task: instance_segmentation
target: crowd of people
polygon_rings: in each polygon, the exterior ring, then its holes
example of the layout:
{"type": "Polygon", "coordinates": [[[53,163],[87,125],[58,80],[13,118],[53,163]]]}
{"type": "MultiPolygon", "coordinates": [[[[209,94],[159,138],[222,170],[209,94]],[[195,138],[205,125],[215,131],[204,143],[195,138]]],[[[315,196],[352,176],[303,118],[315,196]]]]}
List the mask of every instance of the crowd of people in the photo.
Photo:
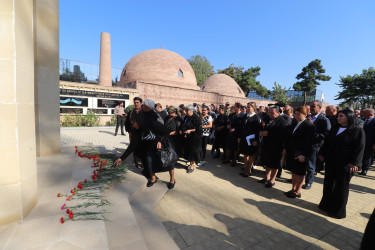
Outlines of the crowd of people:
{"type": "Polygon", "coordinates": [[[290,198],[301,198],[301,189],[309,190],[314,182],[314,176],[324,170],[324,180],[323,195],[319,207],[335,218],[345,218],[349,191],[349,182],[356,171],[365,176],[373,162],[373,155],[375,147],[375,122],[373,109],[354,110],[347,108],[341,110],[332,105],[327,107],[323,113],[321,101],[314,101],[310,105],[298,107],[295,111],[291,106],[280,103],[267,107],[257,106],[255,102],[249,102],[244,106],[239,103],[218,105],[195,104],[164,107],[150,99],[143,100],[137,96],[134,100],[134,109],[127,114],[120,112],[115,113],[121,118],[120,125],[124,116],[125,129],[130,135],[130,144],[124,153],[114,164],[119,164],[133,153],[135,165],[143,166],[143,173],[148,179],[147,186],[151,187],[157,180],[155,173],[168,170],[171,177],[167,187],[171,189],[177,184],[174,175],[175,161],[166,165],[163,160],[165,148],[172,148],[177,156],[187,161],[186,172],[192,174],[197,166],[205,166],[207,154],[212,154],[214,158],[221,158],[223,164],[229,164],[233,167],[238,164],[239,154],[243,154],[243,168],[239,174],[244,177],[251,176],[255,165],[265,167],[264,178],[258,181],[268,188],[272,188],[285,169],[292,172],[291,190],[284,194],[290,198]],[[212,144],[212,151],[207,153],[208,143],[212,144]]]}

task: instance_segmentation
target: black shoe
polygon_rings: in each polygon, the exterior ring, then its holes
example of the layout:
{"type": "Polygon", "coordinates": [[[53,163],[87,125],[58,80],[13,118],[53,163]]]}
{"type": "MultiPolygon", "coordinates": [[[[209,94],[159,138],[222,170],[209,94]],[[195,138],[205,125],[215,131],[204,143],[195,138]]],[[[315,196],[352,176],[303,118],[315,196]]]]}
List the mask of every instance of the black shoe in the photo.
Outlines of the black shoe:
{"type": "Polygon", "coordinates": [[[126,134],[122,134],[120,135],[126,136],[126,134]]]}
{"type": "Polygon", "coordinates": [[[291,189],[290,191],[284,192],[282,193],[285,195],[289,195],[290,193],[294,193],[293,192],[291,189]]]}
{"type": "Polygon", "coordinates": [[[243,177],[247,177],[251,176],[251,173],[248,175],[241,172],[241,173],[238,174],[241,175],[243,177]]]}
{"type": "Polygon", "coordinates": [[[301,193],[297,194],[293,193],[295,192],[289,192],[291,193],[287,194],[287,197],[290,198],[301,198],[301,193]]]}
{"type": "Polygon", "coordinates": [[[292,179],[287,179],[288,184],[289,183],[292,183],[292,179]]]}
{"type": "Polygon", "coordinates": [[[301,187],[306,190],[312,189],[311,188],[312,184],[305,184],[301,187]]]}
{"type": "Polygon", "coordinates": [[[115,133],[114,136],[117,136],[117,133],[115,133]]]}
{"type": "Polygon", "coordinates": [[[262,180],[258,180],[258,183],[262,183],[262,184],[266,183],[266,180],[264,179],[260,179],[262,180]]]}
{"type": "Polygon", "coordinates": [[[271,188],[276,185],[275,184],[275,183],[268,182],[265,186],[267,188],[271,188]]]}
{"type": "Polygon", "coordinates": [[[278,174],[277,173],[276,178],[281,178],[281,174],[278,174]]]}
{"type": "Polygon", "coordinates": [[[191,173],[196,169],[193,169],[189,167],[188,166],[187,173],[191,173]]]}
{"type": "Polygon", "coordinates": [[[151,182],[153,181],[150,179],[147,184],[147,187],[150,187],[154,185],[157,181],[157,180],[156,178],[155,182],[151,182]]]}
{"type": "Polygon", "coordinates": [[[176,179],[174,182],[174,183],[169,182],[168,185],[168,189],[173,189],[176,183],[176,179]]]}
{"type": "Polygon", "coordinates": [[[366,170],[362,170],[360,174],[364,176],[366,176],[368,171],[366,170]]]}

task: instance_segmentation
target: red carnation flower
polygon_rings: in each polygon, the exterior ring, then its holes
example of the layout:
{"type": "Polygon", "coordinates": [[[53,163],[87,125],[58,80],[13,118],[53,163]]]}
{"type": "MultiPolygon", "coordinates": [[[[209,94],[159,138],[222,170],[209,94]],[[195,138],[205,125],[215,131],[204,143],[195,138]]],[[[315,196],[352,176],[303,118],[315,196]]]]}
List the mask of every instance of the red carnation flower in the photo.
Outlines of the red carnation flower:
{"type": "Polygon", "coordinates": [[[59,192],[57,196],[57,197],[61,197],[62,196],[59,192]]]}
{"type": "Polygon", "coordinates": [[[74,213],[71,211],[69,215],[69,218],[72,219],[74,218],[74,213]]]}
{"type": "Polygon", "coordinates": [[[68,208],[66,212],[68,214],[70,214],[70,210],[68,208]]]}
{"type": "Polygon", "coordinates": [[[61,216],[60,222],[63,223],[65,222],[65,219],[62,217],[61,216]]]}

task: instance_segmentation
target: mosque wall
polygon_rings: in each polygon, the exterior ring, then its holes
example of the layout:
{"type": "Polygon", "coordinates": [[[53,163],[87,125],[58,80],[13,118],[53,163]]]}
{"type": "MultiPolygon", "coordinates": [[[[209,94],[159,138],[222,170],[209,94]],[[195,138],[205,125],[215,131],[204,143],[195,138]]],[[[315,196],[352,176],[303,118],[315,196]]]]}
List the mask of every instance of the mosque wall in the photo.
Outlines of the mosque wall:
{"type": "Polygon", "coordinates": [[[222,95],[217,93],[198,90],[188,89],[180,87],[174,87],[153,83],[148,83],[140,81],[136,81],[131,84],[131,86],[135,87],[139,92],[140,97],[144,99],[148,98],[152,99],[156,102],[160,102],[163,106],[168,105],[173,105],[197,103],[201,103],[219,105],[228,102],[231,104],[238,102],[244,105],[249,102],[255,102],[259,106],[266,106],[270,103],[275,103],[271,101],[252,99],[244,97],[237,97],[222,95]]]}

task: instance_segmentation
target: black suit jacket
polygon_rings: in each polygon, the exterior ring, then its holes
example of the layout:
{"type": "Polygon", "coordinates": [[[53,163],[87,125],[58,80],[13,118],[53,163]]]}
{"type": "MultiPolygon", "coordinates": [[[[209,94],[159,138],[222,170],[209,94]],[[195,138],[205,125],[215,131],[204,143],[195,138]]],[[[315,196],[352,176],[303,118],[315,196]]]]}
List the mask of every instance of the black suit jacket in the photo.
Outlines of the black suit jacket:
{"type": "Polygon", "coordinates": [[[331,129],[331,125],[329,119],[326,117],[321,113],[320,113],[314,122],[314,123],[316,130],[316,131],[313,142],[314,145],[313,145],[315,149],[319,150],[322,146],[328,134],[331,129]]]}
{"type": "Polygon", "coordinates": [[[286,137],[285,144],[287,153],[287,157],[291,158],[295,158],[300,155],[305,156],[307,163],[307,157],[312,153],[313,140],[315,133],[315,126],[308,120],[304,120],[293,133],[293,131],[297,124],[297,121],[294,121],[290,127],[288,133],[286,137]]]}
{"type": "Polygon", "coordinates": [[[270,122],[270,123],[266,125],[265,130],[266,131],[268,131],[268,136],[263,137],[262,158],[269,158],[270,160],[274,159],[275,160],[279,159],[280,160],[284,142],[288,127],[288,125],[285,119],[284,119],[280,116],[277,117],[277,118],[271,121],[270,122]]]}
{"type": "Polygon", "coordinates": [[[283,114],[279,116],[283,117],[282,118],[286,120],[288,125],[291,125],[292,123],[292,118],[290,116],[283,114]]]}
{"type": "Polygon", "coordinates": [[[371,146],[375,144],[375,118],[373,118],[368,121],[369,122],[364,122],[366,123],[363,128],[365,132],[366,138],[366,146],[371,146]]]}

